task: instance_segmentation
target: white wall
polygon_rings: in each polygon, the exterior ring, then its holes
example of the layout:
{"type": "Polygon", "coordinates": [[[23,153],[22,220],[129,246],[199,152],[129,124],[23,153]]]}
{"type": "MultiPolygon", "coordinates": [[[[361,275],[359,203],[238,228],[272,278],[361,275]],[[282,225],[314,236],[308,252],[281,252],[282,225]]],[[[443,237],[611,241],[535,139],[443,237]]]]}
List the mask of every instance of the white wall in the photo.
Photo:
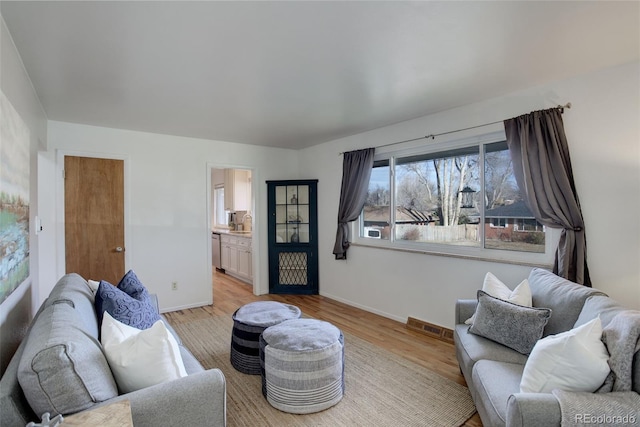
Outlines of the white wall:
{"type": "MultiPolygon", "coordinates": [[[[452,328],[454,301],[459,298],[474,298],[486,272],[491,271],[512,287],[528,275],[530,267],[351,246],[347,261],[335,261],[332,254],[340,189],[342,158],[338,153],[493,122],[569,102],[574,106],[563,115],[571,155],[575,180],[585,220],[588,245],[588,261],[594,286],[632,308],[640,308],[640,219],[640,78],[640,67],[638,62],[515,93],[333,141],[303,150],[300,154],[300,170],[307,171],[304,177],[319,178],[320,278],[321,294],[403,321],[410,316],[452,328]]],[[[458,133],[450,137],[456,138],[499,130],[501,124],[458,133]]],[[[410,145],[427,144],[429,139],[410,145]]]]}
{"type": "Polygon", "coordinates": [[[0,89],[4,94],[30,130],[30,193],[29,197],[30,209],[30,277],[0,305],[1,371],[3,371],[24,333],[33,314],[39,305],[38,294],[39,237],[35,235],[34,218],[38,211],[37,164],[37,149],[45,147],[47,140],[46,116],[36,95],[31,82],[4,22],[0,16],[0,89]]]}
{"type": "MultiPolygon", "coordinates": [[[[209,166],[222,168],[229,167],[252,169],[254,173],[254,195],[256,226],[254,230],[254,269],[259,272],[255,281],[259,293],[268,293],[266,230],[266,179],[296,178],[297,174],[297,151],[215,141],[162,135],[49,121],[49,153],[56,152],[56,166],[40,190],[44,192],[54,192],[57,205],[49,214],[54,216],[58,235],[63,236],[61,154],[121,158],[125,159],[125,212],[127,223],[126,234],[126,269],[132,268],[151,292],[158,293],[161,310],[172,310],[211,303],[211,246],[210,223],[207,214],[207,188],[210,184],[209,166]],[[178,291],[171,291],[172,281],[178,281],[178,291]]],[[[57,277],[64,273],[63,241],[58,236],[56,243],[59,255],[57,277]]],[[[50,290],[57,278],[51,276],[41,285],[50,290]]]]}

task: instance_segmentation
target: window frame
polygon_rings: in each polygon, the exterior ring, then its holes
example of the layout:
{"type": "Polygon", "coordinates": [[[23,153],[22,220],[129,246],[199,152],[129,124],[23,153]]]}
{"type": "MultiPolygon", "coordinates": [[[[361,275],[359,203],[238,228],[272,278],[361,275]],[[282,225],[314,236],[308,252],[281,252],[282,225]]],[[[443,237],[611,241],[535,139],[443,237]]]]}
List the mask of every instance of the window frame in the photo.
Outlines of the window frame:
{"type": "Polygon", "coordinates": [[[223,228],[228,226],[226,213],[224,209],[224,193],[225,189],[223,184],[215,185],[213,194],[214,194],[213,200],[214,208],[214,221],[215,227],[219,227],[223,228]]]}
{"type": "MultiPolygon", "coordinates": [[[[389,239],[380,239],[363,237],[364,225],[362,213],[351,225],[352,244],[356,246],[363,246],[391,250],[476,259],[545,267],[553,265],[555,252],[560,236],[560,229],[545,227],[545,248],[544,253],[506,250],[485,248],[484,233],[484,227],[479,227],[480,239],[480,246],[462,246],[438,243],[415,242],[395,239],[396,190],[394,176],[397,158],[403,157],[426,155],[432,153],[445,152],[479,145],[480,151],[478,164],[480,169],[479,176],[482,192],[485,192],[484,145],[506,141],[506,136],[503,129],[499,131],[469,137],[445,139],[441,141],[423,143],[409,148],[397,149],[390,147],[384,147],[376,150],[374,162],[388,161],[389,168],[390,214],[391,227],[389,239]]],[[[485,224],[485,208],[480,211],[480,224],[485,224]]]]}

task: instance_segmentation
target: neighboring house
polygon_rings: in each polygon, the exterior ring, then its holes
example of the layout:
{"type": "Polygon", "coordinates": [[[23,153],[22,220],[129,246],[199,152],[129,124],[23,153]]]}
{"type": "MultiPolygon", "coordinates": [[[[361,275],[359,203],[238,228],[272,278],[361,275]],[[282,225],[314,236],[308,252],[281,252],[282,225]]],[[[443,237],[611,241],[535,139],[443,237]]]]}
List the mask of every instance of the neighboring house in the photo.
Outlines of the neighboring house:
{"type": "MultiPolygon", "coordinates": [[[[544,226],[539,223],[523,201],[518,201],[509,204],[486,210],[484,231],[486,240],[491,241],[511,242],[538,243],[544,242],[544,226]]],[[[365,205],[364,212],[364,231],[366,237],[388,239],[390,234],[390,206],[375,206],[365,205]]],[[[436,225],[437,217],[425,212],[411,208],[400,207],[396,209],[396,225],[401,226],[423,226],[436,225]]],[[[476,227],[480,220],[476,214],[468,216],[467,227],[476,227]]]]}
{"type": "MultiPolygon", "coordinates": [[[[388,238],[390,231],[390,206],[377,206],[365,205],[364,210],[364,228],[366,237],[377,238],[388,238]]],[[[396,207],[396,224],[428,225],[436,222],[431,214],[413,208],[396,207]]]]}
{"type": "Polygon", "coordinates": [[[511,204],[496,207],[485,211],[485,233],[486,239],[506,241],[521,241],[532,237],[530,233],[544,233],[544,226],[539,223],[523,201],[518,201],[511,204]]]}

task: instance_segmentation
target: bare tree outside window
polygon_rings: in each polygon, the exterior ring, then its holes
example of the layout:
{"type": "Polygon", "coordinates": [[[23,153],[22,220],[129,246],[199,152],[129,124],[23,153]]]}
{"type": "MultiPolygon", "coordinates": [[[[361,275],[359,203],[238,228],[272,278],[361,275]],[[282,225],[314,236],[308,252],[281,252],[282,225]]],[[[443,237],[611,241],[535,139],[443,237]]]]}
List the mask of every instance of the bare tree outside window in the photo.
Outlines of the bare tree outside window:
{"type": "Polygon", "coordinates": [[[397,211],[395,240],[405,240],[421,242],[444,243],[475,246],[479,245],[477,227],[467,227],[470,216],[476,216],[476,223],[479,217],[475,209],[470,210],[462,207],[462,189],[466,186],[480,187],[477,178],[478,174],[475,170],[478,166],[478,147],[471,148],[398,159],[395,174],[397,211]]]}
{"type": "Polygon", "coordinates": [[[485,205],[489,210],[499,206],[521,200],[521,198],[513,172],[513,167],[511,157],[505,144],[493,144],[497,147],[491,147],[496,151],[491,151],[487,150],[484,157],[485,163],[485,205]]]}

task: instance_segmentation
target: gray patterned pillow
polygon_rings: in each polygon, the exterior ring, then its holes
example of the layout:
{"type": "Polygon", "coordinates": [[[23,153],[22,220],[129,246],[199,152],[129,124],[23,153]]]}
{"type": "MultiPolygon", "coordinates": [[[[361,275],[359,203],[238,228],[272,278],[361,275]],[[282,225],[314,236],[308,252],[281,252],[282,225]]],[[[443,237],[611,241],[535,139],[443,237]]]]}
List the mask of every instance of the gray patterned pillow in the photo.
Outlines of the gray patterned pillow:
{"type": "Polygon", "coordinates": [[[469,332],[492,340],[515,350],[523,354],[529,354],[536,343],[542,336],[545,327],[551,315],[551,310],[546,308],[525,307],[493,297],[479,289],[475,321],[470,327],[469,332]]]}

